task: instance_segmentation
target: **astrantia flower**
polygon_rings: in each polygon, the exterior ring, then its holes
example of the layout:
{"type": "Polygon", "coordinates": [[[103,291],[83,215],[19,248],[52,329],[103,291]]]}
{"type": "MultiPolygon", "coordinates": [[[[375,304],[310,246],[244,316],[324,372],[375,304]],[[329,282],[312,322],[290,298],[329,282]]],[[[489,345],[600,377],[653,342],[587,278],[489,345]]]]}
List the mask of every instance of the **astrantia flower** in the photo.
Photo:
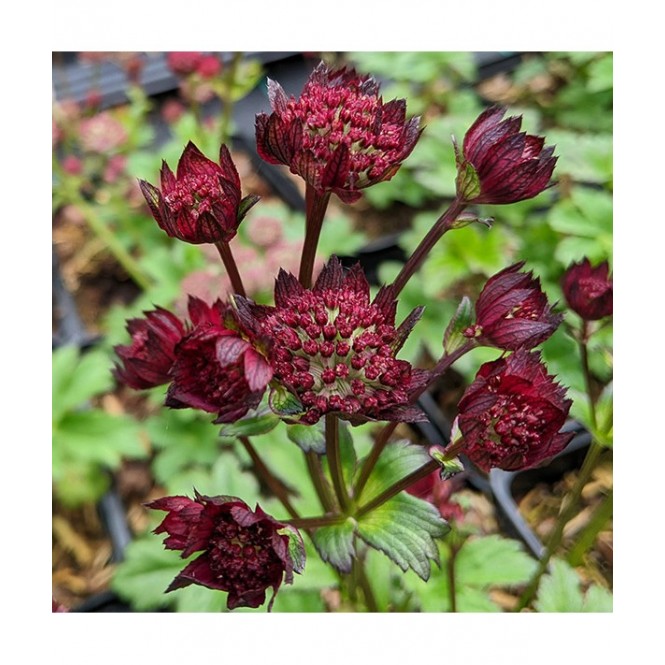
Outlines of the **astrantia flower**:
{"type": "Polygon", "coordinates": [[[609,265],[606,260],[594,268],[586,257],[581,263],[571,265],[563,276],[562,285],[564,295],[569,306],[586,321],[598,320],[607,316],[611,316],[613,312],[613,282],[609,274],[609,265]]]}
{"type": "Polygon", "coordinates": [[[389,288],[383,288],[371,303],[368,283],[359,265],[355,265],[346,275],[339,260],[333,257],[323,269],[312,289],[304,289],[294,276],[282,270],[276,280],[275,307],[259,306],[236,297],[241,321],[254,322],[273,341],[268,352],[275,379],[297,397],[302,405],[301,422],[312,424],[330,412],[353,422],[361,422],[369,419],[411,421],[421,419],[424,414],[412,404],[412,396],[427,383],[429,372],[412,368],[409,362],[395,357],[421,314],[422,308],[415,309],[399,327],[395,328],[396,303],[389,288]]]}
{"type": "Polygon", "coordinates": [[[304,548],[299,534],[294,528],[277,522],[257,505],[253,512],[241,499],[227,496],[207,497],[196,492],[194,501],[184,496],[164,497],[146,505],[152,509],[166,511],[168,515],[153,532],[169,534],[164,542],[166,549],[182,550],[182,558],[186,558],[197,552],[202,552],[180,572],[166,590],[168,592],[194,584],[228,592],[227,606],[230,610],[239,607],[256,608],[265,602],[267,588],[273,588],[273,598],[282,583],[292,584],[294,572],[301,572],[304,559],[304,548]],[[290,543],[297,551],[294,560],[290,543]]]}
{"type": "Polygon", "coordinates": [[[311,74],[299,98],[288,98],[279,84],[269,80],[268,91],[273,112],[269,115],[263,113],[256,116],[256,135],[258,152],[265,161],[274,164],[285,164],[319,193],[334,191],[344,202],[353,202],[361,196],[358,190],[393,177],[404,159],[410,154],[420,134],[418,117],[406,121],[406,100],[394,100],[384,104],[379,94],[379,86],[370,76],[360,76],[352,69],[330,69],[322,62],[311,74]]]}
{"type": "Polygon", "coordinates": [[[272,370],[265,358],[239,331],[231,307],[217,300],[213,306],[206,305],[203,301],[191,298],[189,310],[194,328],[178,344],[175,350],[175,360],[170,371],[171,384],[167,392],[166,405],[172,408],[194,408],[217,414],[216,422],[232,422],[244,416],[248,410],[257,407],[272,375],[272,370]]]}
{"type": "Polygon", "coordinates": [[[114,374],[117,380],[135,389],[147,389],[168,383],[171,379],[169,373],[175,361],[175,347],[185,334],[185,326],[179,318],[167,310],[158,307],[155,311],[144,312],[146,318],[132,319],[127,322],[127,329],[132,338],[131,344],[114,346],[115,352],[122,362],[122,366],[116,364],[114,374]]]}
{"type": "Polygon", "coordinates": [[[502,120],[507,109],[494,105],[480,115],[465,135],[461,155],[456,145],[456,158],[458,170],[457,183],[457,195],[467,203],[505,204],[533,198],[548,187],[557,159],[553,154],[554,147],[544,147],[544,138],[520,132],[522,117],[512,117],[502,120]]]}
{"type": "Polygon", "coordinates": [[[102,112],[81,121],[79,128],[79,137],[82,147],[86,150],[91,152],[104,154],[116,150],[124,144],[128,138],[128,134],[122,123],[118,120],[109,112],[102,112]]]}
{"type": "Polygon", "coordinates": [[[482,365],[474,381],[466,390],[458,406],[457,425],[463,438],[458,451],[465,454],[480,468],[487,472],[494,467],[508,470],[527,469],[535,466],[559,453],[569,442],[574,433],[560,433],[572,403],[565,395],[565,390],[549,375],[538,353],[521,349],[510,355],[482,365]]]}
{"type": "Polygon", "coordinates": [[[174,74],[181,75],[187,75],[192,73],[197,70],[204,56],[202,52],[170,52],[166,54],[166,62],[168,67],[174,74]]]}
{"type": "Polygon", "coordinates": [[[189,141],[180,159],[175,176],[165,161],[161,164],[161,190],[143,180],[139,181],[140,188],[158,225],[170,236],[193,244],[227,242],[235,236],[240,223],[249,209],[259,199],[255,196],[241,197],[241,185],[238,173],[226,145],[221,145],[219,165],[205,157],[193,143],[189,141]]]}
{"type": "Polygon", "coordinates": [[[546,297],[541,288],[539,279],[533,277],[532,273],[519,272],[525,262],[520,262],[502,270],[487,281],[476,303],[476,323],[464,331],[464,335],[476,339],[479,344],[497,347],[506,350],[515,350],[520,347],[531,349],[549,338],[561,322],[562,315],[552,313],[546,297]]]}

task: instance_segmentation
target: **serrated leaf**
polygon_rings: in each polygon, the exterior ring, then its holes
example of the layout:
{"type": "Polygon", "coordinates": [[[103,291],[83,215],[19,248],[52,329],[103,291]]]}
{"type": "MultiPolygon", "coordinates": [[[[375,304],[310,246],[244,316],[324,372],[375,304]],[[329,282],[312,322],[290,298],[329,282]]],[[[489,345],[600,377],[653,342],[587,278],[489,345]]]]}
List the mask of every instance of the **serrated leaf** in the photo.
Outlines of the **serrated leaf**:
{"type": "Polygon", "coordinates": [[[437,546],[434,538],[443,536],[449,529],[448,524],[441,517],[437,509],[429,503],[407,494],[402,493],[361,518],[358,522],[357,529],[358,536],[369,545],[381,551],[391,559],[404,571],[411,567],[421,579],[426,580],[430,577],[431,561],[438,563],[439,559],[437,546]]]}
{"type": "Polygon", "coordinates": [[[346,573],[351,572],[352,559],[355,555],[354,537],[356,524],[354,520],[348,519],[341,524],[322,527],[316,529],[313,535],[313,542],[321,558],[341,572],[346,573]]]}
{"type": "Polygon", "coordinates": [[[580,579],[574,569],[562,560],[554,559],[550,563],[551,573],[543,576],[539,587],[537,600],[534,605],[539,612],[583,612],[583,598],[580,586],[580,579]]]}
{"type": "Polygon", "coordinates": [[[456,579],[461,587],[472,586],[479,588],[500,585],[513,585],[526,582],[534,572],[537,564],[535,560],[525,552],[522,546],[518,541],[501,537],[496,534],[484,537],[470,538],[466,541],[457,554],[455,562],[456,579]]]}
{"type": "Polygon", "coordinates": [[[307,452],[312,451],[320,455],[325,454],[325,434],[321,421],[314,425],[308,425],[296,424],[287,426],[287,434],[288,438],[299,446],[303,452],[307,452]]]}
{"type": "Polygon", "coordinates": [[[426,448],[412,443],[405,439],[388,443],[382,452],[361,494],[362,503],[367,503],[393,484],[430,461],[432,461],[426,448]]]}
{"type": "Polygon", "coordinates": [[[597,585],[593,585],[587,590],[583,610],[585,612],[599,612],[608,613],[613,611],[613,597],[610,591],[597,585]]]}
{"type": "Polygon", "coordinates": [[[293,564],[293,571],[296,573],[302,573],[305,567],[306,559],[306,554],[302,537],[295,527],[287,526],[285,528],[280,530],[279,533],[288,537],[289,541],[288,547],[289,555],[293,564]]]}

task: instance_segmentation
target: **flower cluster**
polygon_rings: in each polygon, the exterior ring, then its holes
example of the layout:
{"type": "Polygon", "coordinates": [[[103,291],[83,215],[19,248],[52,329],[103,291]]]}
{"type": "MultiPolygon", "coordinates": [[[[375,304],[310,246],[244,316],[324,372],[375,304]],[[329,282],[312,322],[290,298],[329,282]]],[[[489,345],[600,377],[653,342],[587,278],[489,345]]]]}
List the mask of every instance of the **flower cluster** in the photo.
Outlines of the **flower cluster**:
{"type": "Polygon", "coordinates": [[[269,80],[269,97],[273,112],[269,115],[262,113],[256,117],[256,136],[259,155],[268,163],[288,165],[293,173],[299,175],[318,192],[332,191],[348,204],[362,196],[358,190],[393,177],[403,161],[412,151],[420,135],[419,118],[406,119],[406,103],[402,98],[384,104],[379,94],[379,86],[371,77],[358,75],[353,69],[330,70],[322,62],[310,76],[299,98],[288,98],[279,84],[269,80]]]}
{"type": "MultiPolygon", "coordinates": [[[[563,319],[549,303],[538,279],[519,262],[490,277],[476,301],[474,319],[466,298],[462,314],[451,322],[456,345],[448,346],[433,370],[420,369],[397,357],[425,308],[417,307],[397,325],[397,295],[408,278],[380,288],[374,298],[360,263],[346,269],[337,257],[330,258],[311,287],[316,244],[331,192],[347,203],[359,199],[363,188],[390,179],[413,149],[421,133],[419,117],[407,120],[405,100],[382,101],[377,82],[350,69],[330,69],[322,64],[313,71],[299,98],[288,98],[277,82],[267,84],[272,112],[256,116],[257,151],[266,162],[286,165],[307,184],[307,225],[298,278],[281,267],[275,281],[274,304],[259,304],[248,298],[228,243],[257,196],[242,197],[240,179],[227,147],[221,146],[218,164],[210,160],[190,141],[173,173],[166,163],[162,164],[160,189],[142,180],[139,186],[158,225],[170,236],[194,244],[216,244],[236,293],[210,304],[190,295],[185,319],[159,307],[127,323],[132,342],[117,347],[116,379],[138,390],[167,385],[165,404],[172,408],[192,408],[215,414],[215,423],[229,423],[248,416],[269,391],[268,403],[279,418],[306,431],[325,417],[329,483],[314,453],[325,454],[307,443],[308,467],[326,515],[301,519],[268,471],[268,483],[299,526],[346,524],[390,498],[390,487],[363,505],[355,505],[389,436],[369,454],[353,491],[346,487],[339,449],[337,418],[356,424],[371,421],[413,422],[425,418],[416,400],[455,359],[478,344],[498,348],[504,355],[483,365],[459,402],[455,428],[459,435],[441,456],[443,464],[461,452],[482,470],[532,468],[562,451],[573,435],[562,431],[572,403],[533,349],[552,335],[563,319]],[[335,490],[335,498],[326,497],[326,488],[335,490]]],[[[147,507],[168,513],[155,532],[167,534],[164,547],[181,551],[183,559],[199,553],[174,579],[167,591],[195,584],[228,592],[228,607],[257,607],[302,569],[304,554],[301,537],[292,525],[278,521],[236,497],[196,494],[194,498],[171,496],[152,501],[147,507]]],[[[495,106],[480,115],[465,136],[461,151],[455,146],[458,170],[456,201],[439,220],[452,219],[444,231],[458,228],[459,213],[470,203],[509,203],[534,197],[548,186],[557,159],[542,138],[520,132],[521,118],[502,119],[506,110],[495,106]]],[[[613,289],[606,264],[594,269],[587,262],[570,268],[562,285],[568,303],[587,321],[611,314],[613,289]]],[[[428,463],[411,491],[432,501],[446,517],[461,519],[461,507],[449,499],[455,485],[435,480],[428,463]]],[[[203,74],[201,53],[171,54],[170,67],[180,75],[203,74]]],[[[279,241],[282,230],[264,221],[256,242],[267,248],[279,241]]],[[[257,469],[262,464],[247,437],[240,437],[257,469]]],[[[418,478],[412,472],[391,487],[396,493],[418,478]]],[[[413,255],[421,261],[429,247],[422,243],[413,255]]],[[[436,523],[423,542],[441,533],[436,523]]],[[[346,566],[346,552],[332,556],[346,566]]]]}
{"type": "Polygon", "coordinates": [[[169,513],[154,532],[168,534],[164,544],[167,549],[182,550],[181,558],[186,558],[197,552],[202,553],[184,568],[168,587],[167,592],[194,584],[228,592],[227,608],[246,607],[256,608],[264,603],[266,589],[272,588],[275,595],[282,583],[292,584],[294,572],[301,572],[300,562],[303,556],[304,547],[297,531],[273,519],[258,506],[252,511],[241,499],[226,496],[208,497],[195,492],[195,500],[182,496],[165,497],[151,502],[147,507],[169,513]],[[301,554],[294,559],[290,551],[290,541],[294,541],[301,554]]]}

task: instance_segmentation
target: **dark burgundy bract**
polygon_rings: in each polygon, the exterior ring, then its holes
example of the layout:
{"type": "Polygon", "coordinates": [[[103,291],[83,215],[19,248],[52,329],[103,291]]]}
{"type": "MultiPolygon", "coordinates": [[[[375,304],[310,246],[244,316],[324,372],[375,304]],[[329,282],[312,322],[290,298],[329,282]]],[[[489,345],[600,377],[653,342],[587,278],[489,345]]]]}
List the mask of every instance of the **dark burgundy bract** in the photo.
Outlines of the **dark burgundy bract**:
{"type": "Polygon", "coordinates": [[[586,257],[579,263],[571,265],[567,270],[562,279],[562,287],[566,301],[570,307],[586,321],[598,320],[613,314],[613,282],[609,274],[609,265],[606,260],[594,268],[586,257]]]}

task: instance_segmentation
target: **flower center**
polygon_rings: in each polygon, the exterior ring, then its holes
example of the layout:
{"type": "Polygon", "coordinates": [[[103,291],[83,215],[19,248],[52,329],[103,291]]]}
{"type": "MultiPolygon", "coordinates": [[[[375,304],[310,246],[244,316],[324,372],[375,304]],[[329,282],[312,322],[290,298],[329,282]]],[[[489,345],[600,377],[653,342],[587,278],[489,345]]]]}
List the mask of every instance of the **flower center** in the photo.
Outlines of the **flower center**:
{"type": "Polygon", "coordinates": [[[269,584],[280,577],[282,569],[282,563],[272,548],[266,545],[270,543],[271,534],[260,522],[240,529],[230,515],[221,515],[210,539],[208,553],[211,569],[218,579],[232,591],[244,592],[261,586],[256,583],[263,579],[269,584]]]}
{"type": "Polygon", "coordinates": [[[316,159],[327,163],[333,151],[344,142],[350,151],[351,171],[357,175],[356,187],[367,184],[370,179],[380,177],[392,163],[401,159],[401,151],[403,126],[389,121],[381,122],[381,100],[375,95],[365,94],[352,85],[328,87],[320,84],[311,84],[299,100],[290,100],[287,105],[287,113],[302,120],[304,125],[303,148],[310,151],[316,159]]]}
{"type": "Polygon", "coordinates": [[[265,325],[276,341],[272,351],[275,377],[296,392],[306,410],[303,421],[314,424],[324,413],[335,412],[350,414],[359,412],[370,413],[390,405],[404,404],[409,400],[405,388],[409,383],[412,368],[408,362],[394,359],[391,344],[396,338],[395,328],[385,322],[385,316],[375,305],[367,303],[365,295],[349,290],[326,290],[316,294],[308,292],[292,300],[289,308],[278,309],[267,318],[265,325]]]}
{"type": "Polygon", "coordinates": [[[175,214],[184,208],[191,211],[191,215],[195,218],[206,212],[210,212],[213,206],[222,200],[222,192],[217,178],[209,174],[188,174],[178,179],[173,188],[165,197],[165,201],[175,214]]]}

